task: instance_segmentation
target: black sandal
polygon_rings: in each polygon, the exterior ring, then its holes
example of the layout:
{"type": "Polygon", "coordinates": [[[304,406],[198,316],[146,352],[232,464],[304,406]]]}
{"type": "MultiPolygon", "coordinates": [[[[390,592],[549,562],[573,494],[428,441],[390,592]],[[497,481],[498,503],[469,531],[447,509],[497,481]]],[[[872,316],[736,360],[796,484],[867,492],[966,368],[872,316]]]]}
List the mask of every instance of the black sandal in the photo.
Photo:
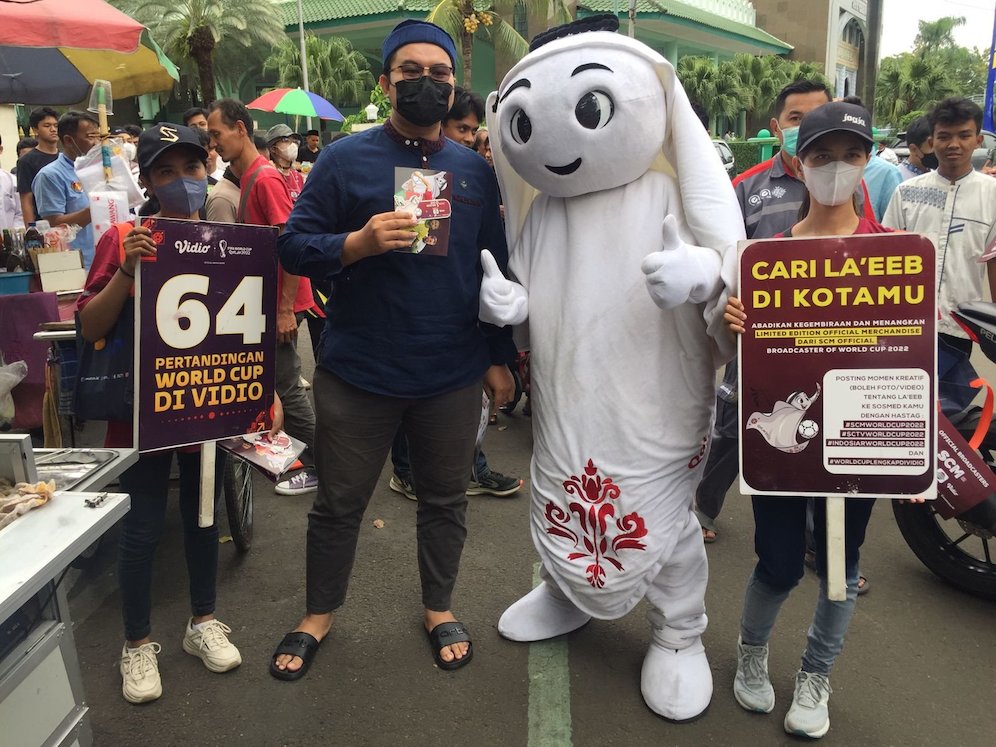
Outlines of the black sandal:
{"type": "Polygon", "coordinates": [[[299,679],[305,675],[322,642],[304,631],[295,631],[285,635],[271,657],[270,670],[271,675],[279,680],[292,681],[299,679]],[[275,661],[277,657],[285,654],[302,658],[302,666],[296,670],[283,669],[278,668],[275,661]]]}
{"type": "Polygon", "coordinates": [[[426,631],[433,650],[433,656],[437,666],[441,669],[451,671],[459,668],[469,663],[473,655],[473,645],[469,633],[463,624],[458,622],[444,622],[434,627],[431,631],[426,631]],[[467,652],[462,658],[448,661],[441,658],[441,649],[459,642],[465,642],[469,644],[467,652]]]}

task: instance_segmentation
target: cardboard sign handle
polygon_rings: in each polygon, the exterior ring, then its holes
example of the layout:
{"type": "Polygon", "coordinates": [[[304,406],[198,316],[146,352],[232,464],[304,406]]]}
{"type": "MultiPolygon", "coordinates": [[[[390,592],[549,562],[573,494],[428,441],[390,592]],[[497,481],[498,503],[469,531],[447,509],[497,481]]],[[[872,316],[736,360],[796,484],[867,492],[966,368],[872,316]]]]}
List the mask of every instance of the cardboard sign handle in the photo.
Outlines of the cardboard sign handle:
{"type": "Polygon", "coordinates": [[[992,421],[994,408],[994,391],[992,386],[981,377],[970,382],[971,386],[978,389],[985,388],[986,392],[985,400],[979,422],[973,435],[969,442],[972,449],[978,449],[990,427],[992,421]]]}

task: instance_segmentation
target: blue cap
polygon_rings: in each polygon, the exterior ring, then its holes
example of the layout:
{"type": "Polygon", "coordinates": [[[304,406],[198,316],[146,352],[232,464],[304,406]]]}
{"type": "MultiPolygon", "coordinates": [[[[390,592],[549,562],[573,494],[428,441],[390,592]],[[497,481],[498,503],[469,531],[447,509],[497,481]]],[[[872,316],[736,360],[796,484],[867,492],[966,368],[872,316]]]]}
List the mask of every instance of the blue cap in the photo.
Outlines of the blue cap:
{"type": "Polygon", "coordinates": [[[451,65],[455,67],[456,53],[454,42],[447,32],[439,26],[425,21],[413,20],[405,20],[398,24],[385,39],[382,48],[383,64],[386,69],[388,61],[396,50],[405,45],[413,43],[429,43],[440,47],[447,53],[451,61],[451,65]]]}

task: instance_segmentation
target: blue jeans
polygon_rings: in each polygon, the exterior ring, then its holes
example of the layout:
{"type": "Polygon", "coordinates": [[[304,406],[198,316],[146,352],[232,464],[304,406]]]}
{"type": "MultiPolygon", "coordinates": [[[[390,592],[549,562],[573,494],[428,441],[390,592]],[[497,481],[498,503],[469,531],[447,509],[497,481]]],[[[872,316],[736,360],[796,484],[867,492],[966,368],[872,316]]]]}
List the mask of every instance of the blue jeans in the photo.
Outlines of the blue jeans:
{"type": "MultiPolygon", "coordinates": [[[[765,645],[768,641],[782,604],[804,574],[804,557],[806,546],[806,498],[753,496],[755,522],[755,549],[758,561],[748,581],[741,621],[741,639],[750,645],[765,645]]],[[[844,638],[856,603],[859,572],[859,554],[875,499],[848,499],[845,508],[845,573],[848,597],[843,601],[832,601],[827,598],[826,567],[826,499],[814,499],[814,536],[817,548],[816,559],[820,585],[814,618],[807,634],[807,645],[802,658],[802,671],[829,675],[843,647],[844,638]]]]}
{"type": "MultiPolygon", "coordinates": [[[[392,444],[391,457],[394,474],[409,481],[413,478],[409,454],[409,447],[407,438],[403,431],[399,429],[392,444]]],[[[479,475],[487,473],[490,469],[483,451],[476,449],[472,477],[475,481],[479,475]]]]}
{"type": "MultiPolygon", "coordinates": [[[[179,467],[179,505],[182,518],[191,610],[193,617],[214,613],[215,607],[219,532],[217,521],[206,529],[198,526],[200,480],[200,454],[167,450],[142,454],[138,462],[120,476],[121,491],[131,495],[131,508],[123,519],[119,542],[119,580],[126,640],[135,642],[150,635],[151,595],[153,558],[163,531],[166,516],[170,469],[175,452],[179,467]]],[[[216,509],[223,482],[225,461],[219,453],[215,476],[215,503],[216,509]]]]}
{"type": "Polygon", "coordinates": [[[940,333],[938,337],[937,357],[938,393],[942,410],[949,418],[967,408],[973,401],[979,390],[970,386],[969,382],[979,376],[970,362],[972,345],[970,341],[940,333]]]}

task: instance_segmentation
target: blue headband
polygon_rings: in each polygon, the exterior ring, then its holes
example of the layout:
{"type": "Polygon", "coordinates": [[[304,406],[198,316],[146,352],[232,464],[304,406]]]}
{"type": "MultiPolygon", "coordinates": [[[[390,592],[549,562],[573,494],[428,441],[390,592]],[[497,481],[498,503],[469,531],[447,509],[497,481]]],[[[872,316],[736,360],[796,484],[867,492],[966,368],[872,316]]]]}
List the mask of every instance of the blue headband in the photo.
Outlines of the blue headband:
{"type": "Polygon", "coordinates": [[[415,20],[405,20],[397,25],[384,40],[382,48],[383,64],[386,69],[389,60],[396,50],[405,45],[413,43],[430,43],[442,48],[449,56],[451,65],[455,67],[456,53],[454,42],[447,32],[437,25],[423,21],[415,20]]]}

